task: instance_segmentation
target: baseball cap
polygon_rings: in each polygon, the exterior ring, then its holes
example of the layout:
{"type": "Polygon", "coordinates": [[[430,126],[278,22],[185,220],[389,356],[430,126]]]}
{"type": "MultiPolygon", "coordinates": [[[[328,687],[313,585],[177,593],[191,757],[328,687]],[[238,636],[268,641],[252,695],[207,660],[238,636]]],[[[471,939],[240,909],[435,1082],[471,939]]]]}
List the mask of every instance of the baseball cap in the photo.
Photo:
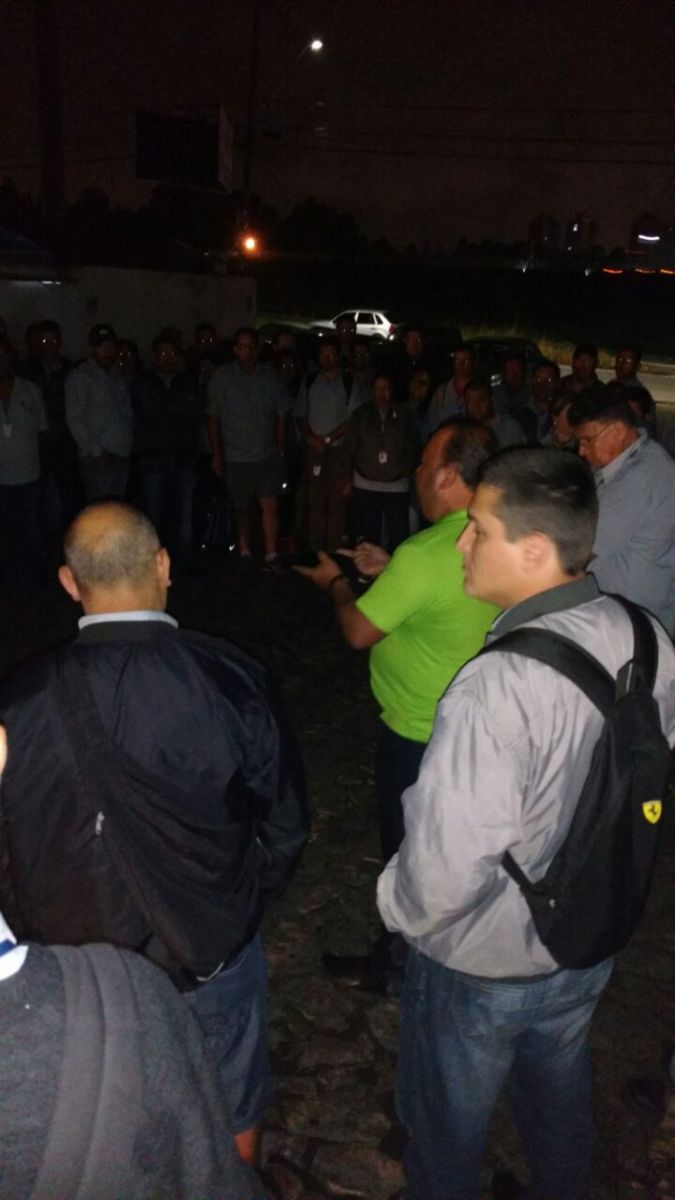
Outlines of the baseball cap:
{"type": "Polygon", "coordinates": [[[90,330],[88,340],[90,345],[95,346],[99,345],[107,341],[116,342],[117,338],[114,328],[110,324],[101,323],[93,326],[90,330]]]}

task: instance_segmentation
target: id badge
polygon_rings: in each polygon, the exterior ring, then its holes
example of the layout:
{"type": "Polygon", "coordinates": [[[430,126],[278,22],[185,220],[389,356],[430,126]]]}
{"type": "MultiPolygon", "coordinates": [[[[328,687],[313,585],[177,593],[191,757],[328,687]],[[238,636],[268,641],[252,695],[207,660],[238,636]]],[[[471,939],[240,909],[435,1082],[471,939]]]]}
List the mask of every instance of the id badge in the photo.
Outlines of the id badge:
{"type": "Polygon", "coordinates": [[[7,440],[11,439],[12,435],[12,424],[7,422],[3,422],[2,427],[2,435],[3,439],[7,440]]]}
{"type": "Polygon", "coordinates": [[[381,465],[385,465],[388,460],[388,456],[386,451],[383,450],[378,453],[378,460],[381,465]]]}
{"type": "Polygon", "coordinates": [[[313,467],[313,476],[317,478],[321,475],[321,464],[315,464],[313,467]]]}

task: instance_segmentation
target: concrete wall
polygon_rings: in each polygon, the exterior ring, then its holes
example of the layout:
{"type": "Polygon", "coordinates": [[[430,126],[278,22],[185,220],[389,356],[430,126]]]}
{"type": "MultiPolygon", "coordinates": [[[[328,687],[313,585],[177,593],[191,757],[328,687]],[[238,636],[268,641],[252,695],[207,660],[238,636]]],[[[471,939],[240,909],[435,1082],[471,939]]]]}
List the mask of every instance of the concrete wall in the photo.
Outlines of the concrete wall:
{"type": "Polygon", "coordinates": [[[23,351],[25,326],[42,318],[56,319],[62,327],[65,354],[77,359],[87,353],[87,335],[90,327],[97,322],[112,323],[119,337],[137,340],[142,358],[147,358],[152,339],[162,326],[171,325],[183,330],[185,346],[192,343],[194,325],[200,321],[211,321],[221,336],[229,336],[239,324],[255,323],[256,285],[253,279],[244,277],[162,272],[92,266],[83,266],[60,272],[45,271],[44,279],[0,278],[0,314],[6,322],[14,344],[23,351]]]}

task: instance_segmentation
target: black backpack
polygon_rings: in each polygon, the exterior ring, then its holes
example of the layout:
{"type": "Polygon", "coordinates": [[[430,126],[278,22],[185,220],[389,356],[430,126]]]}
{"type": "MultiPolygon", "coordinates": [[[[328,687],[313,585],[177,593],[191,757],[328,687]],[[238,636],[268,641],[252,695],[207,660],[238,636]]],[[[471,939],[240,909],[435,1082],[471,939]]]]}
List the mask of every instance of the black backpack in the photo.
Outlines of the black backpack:
{"type": "Polygon", "coordinates": [[[520,888],[528,904],[540,940],[562,968],[586,968],[601,962],[625,946],[639,921],[647,899],[660,834],[662,809],[671,767],[671,757],[653,690],[658,660],[658,645],[653,625],[641,609],[618,597],[633,623],[634,655],[621,669],[616,680],[589,654],[567,638],[543,629],[522,628],[505,635],[480,652],[513,651],[549,665],[575,683],[606,718],[568,833],[542,878],[532,883],[507,851],[501,864],[520,888]]]}

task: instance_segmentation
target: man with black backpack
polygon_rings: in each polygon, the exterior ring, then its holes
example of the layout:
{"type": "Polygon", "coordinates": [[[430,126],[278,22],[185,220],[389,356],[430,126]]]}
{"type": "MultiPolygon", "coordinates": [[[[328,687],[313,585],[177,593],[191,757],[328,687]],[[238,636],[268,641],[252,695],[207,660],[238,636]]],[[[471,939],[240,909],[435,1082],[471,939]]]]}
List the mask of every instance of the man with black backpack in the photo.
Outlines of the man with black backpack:
{"type": "Polygon", "coordinates": [[[484,463],[458,546],[464,558],[466,592],[501,607],[485,650],[462,669],[438,705],[434,731],[415,784],[403,795],[406,839],[379,879],[378,902],[386,926],[403,934],[411,946],[404,989],[397,1099],[400,1116],[411,1137],[406,1156],[406,1200],[478,1200],[480,1167],[495,1101],[508,1076],[519,1135],[533,1175],[528,1197],[587,1200],[593,1140],[587,1036],[594,1008],[611,974],[613,953],[627,942],[646,898],[669,766],[668,743],[675,744],[675,649],[659,623],[601,592],[586,571],[596,534],[597,500],[590,470],[574,456],[549,448],[511,448],[484,463]]]}
{"type": "Polygon", "coordinates": [[[308,516],[308,542],[311,549],[331,551],[341,547],[345,530],[346,499],[343,491],[349,475],[342,456],[341,447],[351,414],[362,402],[359,385],[350,372],[340,369],[338,362],[339,344],[336,337],[328,336],[320,341],[318,353],[319,370],[309,373],[302,382],[297,398],[295,412],[304,445],[304,469],[308,516]]]}

